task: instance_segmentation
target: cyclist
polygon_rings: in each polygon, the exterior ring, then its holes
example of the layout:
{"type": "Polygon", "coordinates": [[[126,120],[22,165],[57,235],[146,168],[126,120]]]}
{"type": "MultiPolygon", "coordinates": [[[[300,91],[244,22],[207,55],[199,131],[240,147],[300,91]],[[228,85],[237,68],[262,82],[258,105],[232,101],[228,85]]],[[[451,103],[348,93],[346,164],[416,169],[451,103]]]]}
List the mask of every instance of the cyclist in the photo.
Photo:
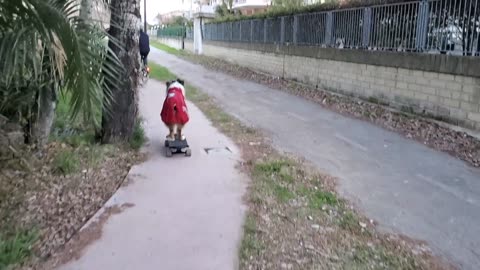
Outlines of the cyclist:
{"type": "Polygon", "coordinates": [[[140,51],[141,58],[145,67],[147,64],[147,57],[150,51],[149,38],[149,36],[142,30],[144,29],[140,29],[139,47],[140,51]]]}

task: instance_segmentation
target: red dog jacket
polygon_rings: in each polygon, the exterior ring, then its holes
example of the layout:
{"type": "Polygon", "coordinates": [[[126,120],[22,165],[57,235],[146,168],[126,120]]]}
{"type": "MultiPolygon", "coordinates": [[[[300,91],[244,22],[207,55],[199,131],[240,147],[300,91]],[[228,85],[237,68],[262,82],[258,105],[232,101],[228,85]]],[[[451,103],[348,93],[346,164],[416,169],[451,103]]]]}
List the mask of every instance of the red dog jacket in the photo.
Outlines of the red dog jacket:
{"type": "Polygon", "coordinates": [[[167,125],[179,124],[182,125],[186,124],[189,120],[189,117],[184,95],[181,88],[174,86],[168,89],[167,96],[164,102],[161,113],[161,118],[163,122],[167,125]]]}

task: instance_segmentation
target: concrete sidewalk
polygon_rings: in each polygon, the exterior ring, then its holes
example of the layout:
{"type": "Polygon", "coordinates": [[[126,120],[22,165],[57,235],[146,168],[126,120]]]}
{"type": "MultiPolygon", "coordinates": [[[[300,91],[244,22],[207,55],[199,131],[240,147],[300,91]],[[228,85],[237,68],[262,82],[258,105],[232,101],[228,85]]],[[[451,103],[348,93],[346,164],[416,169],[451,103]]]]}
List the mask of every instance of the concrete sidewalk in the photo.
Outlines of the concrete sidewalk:
{"type": "Polygon", "coordinates": [[[277,148],[305,157],[322,171],[339,178],[339,190],[345,196],[359,205],[369,217],[375,219],[386,229],[402,233],[415,238],[427,241],[434,250],[460,264],[462,269],[479,270],[480,259],[480,170],[468,166],[463,162],[447,154],[430,149],[416,142],[368,123],[339,115],[307,100],[248,81],[239,80],[227,75],[213,72],[153,48],[149,60],[159,63],[208,94],[217,98],[226,111],[244,122],[269,132],[277,148]]]}
{"type": "Polygon", "coordinates": [[[81,270],[151,270],[155,269],[168,270],[228,270],[237,269],[238,246],[241,238],[243,220],[246,209],[242,202],[247,182],[245,176],[239,174],[235,168],[239,157],[239,152],[231,141],[216,130],[199,110],[189,102],[190,122],[184,130],[192,150],[192,157],[177,155],[171,158],[166,158],[163,146],[167,130],[161,121],[159,116],[165,93],[165,84],[150,80],[144,89],[140,89],[140,111],[146,121],[145,125],[146,133],[150,141],[146,148],[149,153],[148,161],[133,168],[128,176],[133,180],[131,184],[121,188],[107,204],[106,207],[131,203],[131,207],[116,215],[111,216],[103,227],[101,238],[87,246],[80,258],[62,266],[58,269],[81,270]],[[222,152],[206,154],[204,147],[226,147],[231,149],[232,153],[222,152]]]}

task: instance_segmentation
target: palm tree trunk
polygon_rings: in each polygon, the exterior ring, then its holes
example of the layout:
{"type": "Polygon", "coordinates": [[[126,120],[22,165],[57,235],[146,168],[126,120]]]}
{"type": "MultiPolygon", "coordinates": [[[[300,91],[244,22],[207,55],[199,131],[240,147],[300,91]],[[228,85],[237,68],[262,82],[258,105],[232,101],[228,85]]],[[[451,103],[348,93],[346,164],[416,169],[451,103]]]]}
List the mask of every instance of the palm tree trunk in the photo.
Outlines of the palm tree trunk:
{"type": "Polygon", "coordinates": [[[52,127],[55,114],[56,102],[56,97],[55,86],[51,84],[42,89],[38,92],[38,96],[36,106],[34,106],[34,110],[32,122],[31,137],[30,141],[36,145],[38,149],[42,149],[47,143],[52,127]]]}
{"type": "Polygon", "coordinates": [[[137,117],[138,109],[138,92],[140,63],[139,48],[139,30],[141,26],[140,5],[139,0],[112,0],[110,5],[111,11],[110,35],[117,40],[121,47],[115,42],[109,41],[109,47],[122,63],[124,69],[118,83],[114,85],[110,84],[109,85],[113,99],[109,108],[105,109],[102,116],[102,143],[108,143],[125,141],[130,138],[133,132],[137,117]]]}
{"type": "Polygon", "coordinates": [[[477,35],[477,38],[476,51],[475,55],[478,56],[480,53],[480,35],[477,35]]]}
{"type": "Polygon", "coordinates": [[[82,20],[87,21],[91,20],[92,16],[93,6],[93,0],[81,0],[80,17],[82,20]]]}

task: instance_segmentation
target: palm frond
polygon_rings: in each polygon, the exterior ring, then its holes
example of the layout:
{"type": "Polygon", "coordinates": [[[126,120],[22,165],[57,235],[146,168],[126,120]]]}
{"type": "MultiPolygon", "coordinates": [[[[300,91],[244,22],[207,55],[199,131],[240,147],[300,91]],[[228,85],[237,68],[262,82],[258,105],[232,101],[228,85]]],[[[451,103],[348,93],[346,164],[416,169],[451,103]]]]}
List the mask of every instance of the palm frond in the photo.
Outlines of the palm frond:
{"type": "Polygon", "coordinates": [[[94,116],[98,109],[108,104],[109,90],[107,85],[111,85],[118,81],[122,67],[120,61],[113,55],[108,52],[108,48],[100,41],[105,38],[112,40],[104,30],[96,27],[94,23],[84,21],[79,18],[79,5],[77,0],[31,0],[1,1],[0,12],[0,113],[6,108],[5,104],[17,103],[21,96],[31,96],[31,91],[39,91],[46,84],[53,83],[62,85],[61,90],[71,94],[71,107],[72,117],[77,117],[81,112],[87,120],[98,126],[98,122],[94,116]],[[106,94],[107,100],[103,102],[106,94]]]}

